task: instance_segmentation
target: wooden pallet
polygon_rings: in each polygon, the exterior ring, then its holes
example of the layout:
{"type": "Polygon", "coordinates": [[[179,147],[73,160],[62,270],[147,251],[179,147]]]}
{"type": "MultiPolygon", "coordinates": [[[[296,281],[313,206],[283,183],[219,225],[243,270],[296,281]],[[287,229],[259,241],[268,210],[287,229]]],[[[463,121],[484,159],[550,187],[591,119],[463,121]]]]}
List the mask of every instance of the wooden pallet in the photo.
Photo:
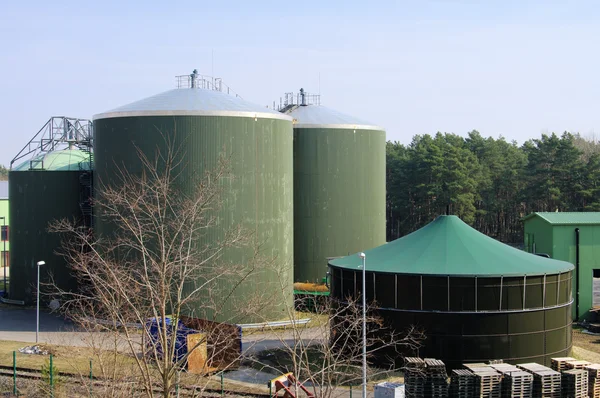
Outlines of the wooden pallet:
{"type": "Polygon", "coordinates": [[[561,371],[566,370],[566,362],[576,360],[575,358],[569,357],[558,357],[556,358],[551,358],[551,367],[553,370],[561,372],[561,371]]]}

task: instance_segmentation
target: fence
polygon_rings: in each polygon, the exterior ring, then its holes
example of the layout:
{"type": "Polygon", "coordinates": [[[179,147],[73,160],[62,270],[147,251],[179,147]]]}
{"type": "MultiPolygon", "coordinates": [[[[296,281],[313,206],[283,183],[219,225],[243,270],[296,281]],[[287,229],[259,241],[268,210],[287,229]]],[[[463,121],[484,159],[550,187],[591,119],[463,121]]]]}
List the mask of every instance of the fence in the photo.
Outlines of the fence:
{"type": "MultiPolygon", "coordinates": [[[[24,368],[17,366],[17,352],[13,350],[12,357],[12,366],[6,366],[0,365],[0,377],[8,378],[11,380],[10,385],[10,389],[6,389],[7,384],[0,384],[0,396],[13,396],[17,397],[24,394],[18,383],[25,380],[36,381],[41,382],[47,391],[47,396],[54,398],[56,390],[57,384],[70,383],[80,386],[86,389],[90,397],[94,397],[94,390],[111,382],[111,381],[94,376],[94,371],[93,360],[89,360],[89,374],[80,374],[64,372],[59,372],[54,365],[54,356],[50,353],[48,365],[42,365],[40,369],[24,368]],[[82,386],[83,380],[87,378],[87,386],[82,386]]],[[[192,395],[201,387],[195,386],[186,386],[180,385],[180,379],[178,374],[175,385],[175,391],[176,397],[192,395]]],[[[223,397],[227,394],[238,393],[234,391],[229,391],[225,388],[224,373],[219,371],[220,389],[204,388],[204,391],[223,397]]],[[[136,387],[134,383],[130,383],[132,392],[135,390],[141,390],[140,386],[136,387]]],[[[265,394],[243,394],[249,396],[257,396],[265,397],[269,395],[265,394]]],[[[157,388],[155,392],[160,392],[157,388]]]]}

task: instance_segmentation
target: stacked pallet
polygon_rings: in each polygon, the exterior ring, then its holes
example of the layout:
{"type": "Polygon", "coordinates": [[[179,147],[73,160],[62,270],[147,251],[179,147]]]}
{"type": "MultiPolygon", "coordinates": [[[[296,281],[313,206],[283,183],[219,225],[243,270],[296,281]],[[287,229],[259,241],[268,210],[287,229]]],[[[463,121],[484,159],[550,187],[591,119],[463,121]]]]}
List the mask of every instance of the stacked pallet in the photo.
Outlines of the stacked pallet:
{"type": "Polygon", "coordinates": [[[502,385],[502,398],[533,398],[533,375],[523,370],[518,370],[516,371],[503,374],[502,385]]]}
{"type": "Polygon", "coordinates": [[[480,398],[501,398],[501,386],[502,374],[498,372],[494,369],[488,366],[482,367],[472,367],[471,370],[476,376],[476,393],[475,397],[480,398]]]}
{"type": "Polygon", "coordinates": [[[466,369],[456,369],[452,371],[450,387],[450,396],[453,398],[474,398],[476,393],[476,377],[470,370],[466,369]]]}
{"type": "Polygon", "coordinates": [[[565,364],[567,370],[574,369],[583,369],[587,366],[592,365],[590,362],[581,360],[570,360],[572,361],[567,361],[565,364]]]}
{"type": "Polygon", "coordinates": [[[426,369],[425,367],[426,374],[425,397],[448,398],[448,386],[446,368],[444,363],[440,360],[429,358],[425,358],[426,369]]]}
{"type": "Polygon", "coordinates": [[[425,369],[426,365],[423,359],[415,357],[405,357],[405,375],[404,379],[405,383],[405,394],[406,398],[425,398],[425,386],[426,378],[425,369]]]}
{"type": "Polygon", "coordinates": [[[588,372],[588,394],[590,398],[600,398],[600,364],[592,364],[584,367],[588,372]]]}
{"type": "Polygon", "coordinates": [[[570,357],[560,357],[558,358],[552,358],[551,361],[551,369],[560,372],[567,370],[566,365],[567,361],[574,361],[577,359],[570,357]]]}
{"type": "Polygon", "coordinates": [[[541,398],[561,398],[561,374],[545,366],[535,363],[518,364],[517,367],[530,373],[533,375],[533,396],[541,398]]]}
{"type": "Polygon", "coordinates": [[[562,398],[588,398],[588,379],[587,370],[583,369],[570,369],[562,372],[562,398]]]}

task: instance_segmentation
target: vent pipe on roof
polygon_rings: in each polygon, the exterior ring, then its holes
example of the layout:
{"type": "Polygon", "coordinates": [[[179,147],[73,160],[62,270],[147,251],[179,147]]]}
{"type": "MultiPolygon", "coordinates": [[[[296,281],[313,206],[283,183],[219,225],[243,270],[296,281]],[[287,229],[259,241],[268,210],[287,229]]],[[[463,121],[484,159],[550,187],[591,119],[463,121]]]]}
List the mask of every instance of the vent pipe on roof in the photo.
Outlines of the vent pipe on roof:
{"type": "Polygon", "coordinates": [[[306,94],[303,88],[301,88],[300,90],[301,104],[299,105],[303,106],[306,106],[306,94]]]}

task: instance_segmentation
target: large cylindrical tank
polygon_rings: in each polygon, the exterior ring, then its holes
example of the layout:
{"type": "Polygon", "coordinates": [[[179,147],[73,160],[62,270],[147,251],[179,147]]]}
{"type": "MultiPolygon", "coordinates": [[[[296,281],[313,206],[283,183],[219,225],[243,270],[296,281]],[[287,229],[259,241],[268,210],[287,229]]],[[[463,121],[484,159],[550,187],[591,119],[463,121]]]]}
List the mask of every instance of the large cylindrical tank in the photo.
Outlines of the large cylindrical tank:
{"type": "MultiPolygon", "coordinates": [[[[550,358],[569,356],[572,344],[572,322],[571,317],[573,264],[533,255],[505,245],[476,231],[455,216],[440,216],[436,220],[419,230],[385,245],[366,251],[366,299],[374,304],[374,310],[388,326],[401,333],[414,326],[426,335],[422,348],[408,354],[441,359],[450,367],[455,368],[467,363],[500,360],[511,363],[537,362],[550,366],[550,358]]],[[[341,302],[348,297],[360,297],[362,293],[362,279],[361,260],[356,254],[330,261],[332,276],[332,296],[341,302]]],[[[390,353],[394,359],[394,350],[382,350],[376,354],[382,360],[390,353]]]]}
{"type": "Polygon", "coordinates": [[[327,258],[342,256],[375,247],[385,243],[385,197],[386,193],[385,180],[386,135],[384,129],[319,105],[298,105],[288,112],[294,119],[294,282],[320,283],[327,274],[327,258]]]}
{"type": "MultiPolygon", "coordinates": [[[[98,115],[94,117],[95,166],[95,192],[100,192],[103,186],[116,186],[119,182],[118,175],[123,169],[130,173],[139,173],[143,169],[136,150],[153,160],[158,150],[164,154],[171,147],[179,151],[180,165],[174,189],[190,193],[204,172],[215,169],[221,155],[226,155],[233,178],[223,180],[222,207],[217,213],[218,226],[203,238],[206,244],[214,243],[225,230],[240,225],[250,232],[262,255],[276,262],[276,267],[283,271],[284,281],[273,271],[262,271],[259,277],[251,277],[232,291],[226,289],[211,299],[224,304],[217,313],[199,305],[188,309],[185,315],[231,322],[249,322],[270,319],[282,319],[285,309],[292,305],[293,293],[292,281],[293,265],[293,202],[292,121],[290,117],[220,92],[198,88],[181,88],[168,91],[98,115]],[[266,301],[261,313],[240,319],[239,309],[259,296],[278,298],[266,301]],[[284,290],[283,299],[280,291],[283,284],[284,290]]],[[[253,246],[239,250],[226,250],[220,264],[250,262],[254,255],[253,246]]],[[[96,233],[100,235],[110,233],[112,226],[101,217],[96,217],[96,233]]],[[[207,292],[199,293],[199,300],[207,292]]]]}
{"type": "Polygon", "coordinates": [[[67,149],[40,155],[17,166],[9,172],[9,194],[11,229],[10,238],[10,277],[9,294],[11,299],[31,303],[35,301],[37,277],[37,261],[44,261],[45,265],[40,270],[40,280],[43,285],[53,280],[60,289],[71,290],[76,287],[65,258],[57,254],[61,247],[61,235],[48,232],[49,225],[59,219],[69,219],[77,223],[82,222],[82,174],[90,172],[90,153],[77,150],[67,149]]]}

